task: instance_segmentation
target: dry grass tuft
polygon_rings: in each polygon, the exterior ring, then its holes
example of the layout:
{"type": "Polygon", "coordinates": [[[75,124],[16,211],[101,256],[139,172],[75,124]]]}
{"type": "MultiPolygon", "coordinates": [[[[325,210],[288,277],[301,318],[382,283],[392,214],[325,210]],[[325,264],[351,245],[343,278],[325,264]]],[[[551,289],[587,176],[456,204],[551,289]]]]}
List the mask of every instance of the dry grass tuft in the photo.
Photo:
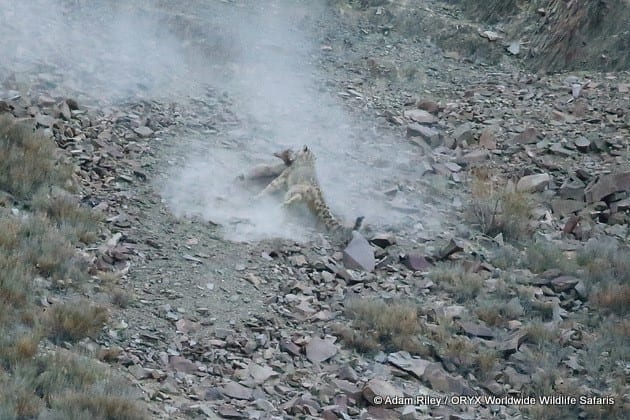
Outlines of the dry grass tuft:
{"type": "Polygon", "coordinates": [[[148,418],[143,410],[134,402],[125,397],[108,395],[100,395],[93,393],[72,393],[54,400],[51,405],[59,419],[93,419],[142,420],[148,418]]]}
{"type": "Polygon", "coordinates": [[[10,334],[5,336],[0,339],[0,365],[12,366],[25,363],[33,359],[36,355],[41,337],[38,333],[27,330],[27,331],[20,334],[10,334]]]}
{"type": "Polygon", "coordinates": [[[35,267],[39,274],[45,277],[50,277],[61,279],[68,277],[83,278],[80,268],[77,265],[76,250],[68,240],[52,225],[47,217],[41,216],[32,216],[23,221],[22,225],[22,229],[20,233],[22,238],[22,252],[26,263],[35,267]]]}
{"type": "Polygon", "coordinates": [[[466,271],[461,265],[450,263],[442,263],[435,266],[430,275],[431,279],[435,281],[437,285],[452,293],[455,300],[459,303],[467,302],[477,297],[483,288],[484,284],[484,278],[479,274],[466,271]]]}
{"type": "Polygon", "coordinates": [[[630,284],[614,284],[610,285],[607,285],[600,289],[590,294],[590,298],[593,303],[599,307],[608,309],[617,314],[627,314],[630,310],[630,284]]]}
{"type": "Polygon", "coordinates": [[[73,242],[80,241],[86,244],[93,242],[96,239],[99,225],[103,217],[98,213],[80,205],[79,201],[72,195],[63,190],[54,190],[50,193],[40,190],[34,197],[32,201],[33,208],[40,212],[44,213],[69,240],[73,242]]]}
{"type": "Polygon", "coordinates": [[[120,287],[116,287],[109,291],[111,298],[111,303],[121,308],[128,308],[134,300],[134,294],[120,287]]]}
{"type": "Polygon", "coordinates": [[[543,346],[544,345],[551,345],[555,344],[558,340],[558,331],[552,327],[541,322],[536,321],[527,325],[525,328],[527,332],[527,341],[531,343],[543,346]]]}
{"type": "Polygon", "coordinates": [[[532,198],[527,194],[510,190],[496,178],[490,175],[490,169],[484,168],[478,168],[473,174],[471,186],[471,196],[467,211],[467,218],[473,225],[477,226],[482,233],[493,237],[501,232],[506,240],[518,241],[529,236],[528,226],[532,211],[532,198]]]}
{"type": "Polygon", "coordinates": [[[591,239],[582,249],[578,251],[576,260],[578,264],[586,270],[585,280],[590,292],[590,301],[601,308],[604,308],[620,315],[627,314],[630,310],[630,248],[612,238],[591,239]]]}
{"type": "Polygon", "coordinates": [[[523,315],[523,308],[518,303],[518,301],[513,301],[511,300],[507,302],[497,299],[485,299],[477,303],[474,312],[476,316],[490,326],[503,327],[503,328],[507,327],[508,321],[516,319],[523,315]]]}
{"type": "Polygon", "coordinates": [[[87,262],[78,257],[75,246],[81,241],[87,243],[94,240],[101,217],[80,206],[78,200],[64,190],[72,187],[72,166],[62,163],[56,156],[57,151],[54,142],[24,125],[14,123],[12,117],[0,116],[0,419],[139,419],[148,418],[129,397],[129,387],[114,383],[97,361],[57,352],[42,356],[39,352],[39,340],[45,335],[56,343],[98,336],[107,320],[107,310],[82,301],[56,305],[43,315],[36,303],[40,297],[40,287],[49,287],[61,284],[79,284],[89,278],[87,262]],[[17,217],[8,209],[9,205],[19,208],[20,213],[17,217]],[[44,277],[40,283],[33,280],[39,276],[44,277]]]}
{"type": "Polygon", "coordinates": [[[72,168],[66,165],[62,165],[55,157],[57,153],[57,149],[53,141],[41,133],[24,124],[16,123],[12,117],[5,115],[0,115],[0,189],[10,193],[19,199],[28,199],[38,189],[43,186],[54,185],[66,186],[71,179],[72,168]]]}
{"type": "Polygon", "coordinates": [[[95,306],[86,301],[82,300],[53,306],[48,312],[46,325],[48,330],[48,336],[53,342],[58,343],[65,341],[75,342],[86,337],[96,337],[101,331],[108,319],[107,309],[101,306],[95,306]]]}
{"type": "Polygon", "coordinates": [[[381,350],[386,351],[394,351],[403,350],[416,354],[424,353],[425,349],[418,339],[421,328],[418,318],[417,308],[413,304],[401,303],[389,304],[382,300],[365,300],[353,299],[346,304],[346,315],[353,320],[352,328],[345,326],[337,325],[333,331],[347,344],[362,352],[369,352],[381,350]]]}
{"type": "Polygon", "coordinates": [[[534,273],[541,273],[549,269],[553,269],[557,268],[566,273],[573,273],[577,267],[574,261],[568,259],[561,249],[555,244],[548,241],[541,240],[527,244],[525,251],[525,266],[534,273]]]}

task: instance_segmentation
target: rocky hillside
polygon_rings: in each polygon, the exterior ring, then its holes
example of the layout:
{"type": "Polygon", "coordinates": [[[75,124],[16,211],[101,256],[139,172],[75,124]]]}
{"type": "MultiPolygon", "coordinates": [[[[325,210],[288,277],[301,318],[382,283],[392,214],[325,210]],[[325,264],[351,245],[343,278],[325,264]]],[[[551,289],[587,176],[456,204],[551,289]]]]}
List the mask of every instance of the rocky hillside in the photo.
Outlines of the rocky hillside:
{"type": "Polygon", "coordinates": [[[82,2],[38,2],[31,10],[9,4],[0,15],[0,34],[21,52],[0,64],[0,248],[14,259],[0,260],[0,269],[19,260],[23,273],[1,277],[0,298],[4,309],[22,301],[25,312],[2,311],[0,319],[4,331],[18,331],[0,353],[1,413],[6,418],[622,418],[630,408],[630,76],[622,70],[624,34],[599,44],[620,54],[607,54],[606,73],[580,40],[577,53],[585,62],[560,56],[553,50],[578,39],[600,43],[601,24],[589,10],[509,2],[490,15],[478,2],[402,1],[255,2],[130,2],[122,6],[104,0],[87,9],[82,2]],[[366,214],[365,226],[349,243],[337,244],[304,216],[256,206],[248,198],[269,181],[260,169],[282,170],[272,152],[308,144],[316,154],[323,193],[342,220],[366,214]],[[64,26],[61,39],[30,56],[25,47],[64,26]],[[584,30],[552,43],[556,22],[584,30]],[[14,151],[33,149],[29,144],[46,144],[54,158],[14,151]],[[24,252],[40,236],[44,245],[27,259],[24,252]],[[58,372],[70,372],[70,384],[56,379],[58,372]],[[58,58],[74,51],[75,64],[58,58]],[[128,21],[97,18],[136,15],[128,21]],[[253,185],[243,185],[241,174],[249,174],[253,185]],[[33,13],[27,26],[18,17],[33,13]]]}

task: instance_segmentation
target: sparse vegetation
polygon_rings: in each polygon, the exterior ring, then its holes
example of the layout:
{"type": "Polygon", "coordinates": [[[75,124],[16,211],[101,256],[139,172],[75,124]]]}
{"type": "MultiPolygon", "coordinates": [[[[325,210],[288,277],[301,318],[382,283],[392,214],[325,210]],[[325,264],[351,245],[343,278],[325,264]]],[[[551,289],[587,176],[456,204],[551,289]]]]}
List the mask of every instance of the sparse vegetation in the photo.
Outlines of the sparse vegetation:
{"type": "Polygon", "coordinates": [[[626,314],[630,311],[630,249],[613,239],[590,240],[577,254],[576,262],[587,271],[585,279],[590,290],[590,301],[599,307],[621,315],[626,314]]]}
{"type": "Polygon", "coordinates": [[[335,332],[347,344],[362,352],[371,352],[380,350],[387,351],[397,351],[402,350],[421,355],[426,349],[419,341],[417,337],[421,330],[416,306],[408,303],[399,303],[389,304],[382,300],[361,300],[357,299],[349,301],[346,305],[346,315],[353,320],[352,328],[340,325],[335,326],[335,332]]]}
{"type": "Polygon", "coordinates": [[[96,212],[84,207],[80,205],[79,201],[72,195],[63,190],[54,189],[52,193],[45,192],[44,190],[39,190],[32,200],[32,205],[34,209],[46,215],[67,238],[73,242],[77,240],[83,243],[91,243],[96,239],[96,235],[98,224],[101,219],[101,215],[96,212]]]}
{"type": "Polygon", "coordinates": [[[0,115],[0,190],[8,192],[20,200],[29,200],[39,188],[55,185],[65,187],[71,186],[72,167],[58,162],[56,145],[50,139],[26,125],[14,122],[11,116],[5,115],[0,115]]]}
{"type": "Polygon", "coordinates": [[[532,199],[528,194],[515,191],[503,185],[496,179],[490,175],[490,170],[485,168],[479,168],[475,171],[471,185],[471,196],[467,211],[468,220],[483,233],[493,237],[501,233],[506,240],[517,241],[527,238],[529,234],[528,225],[531,217],[532,207],[532,199]]]}
{"type": "Polygon", "coordinates": [[[0,207],[0,321],[0,418],[36,419],[43,415],[51,419],[140,419],[147,417],[126,394],[129,388],[114,381],[96,361],[69,354],[41,354],[40,347],[42,338],[49,338],[53,343],[72,342],[98,335],[107,319],[107,309],[86,302],[57,303],[41,317],[42,311],[36,304],[39,292],[33,279],[39,276],[50,286],[81,284],[88,278],[87,263],[77,256],[76,247],[81,242],[88,243],[95,239],[100,217],[84,207],[65,189],[72,188],[72,166],[60,162],[54,142],[24,124],[17,124],[9,117],[0,115],[0,190],[14,197],[18,212],[0,207]]]}
{"type": "Polygon", "coordinates": [[[518,298],[512,299],[506,302],[504,298],[495,298],[491,299],[485,298],[477,301],[475,312],[476,316],[490,326],[501,327],[506,328],[508,321],[516,319],[523,315],[523,309],[519,302],[518,298]]]}
{"type": "Polygon", "coordinates": [[[455,300],[460,303],[468,301],[475,298],[480,292],[484,285],[484,278],[479,274],[466,271],[461,265],[446,263],[442,263],[434,268],[429,276],[441,287],[448,291],[453,293],[455,300]]]}
{"type": "Polygon", "coordinates": [[[49,337],[53,342],[58,343],[65,341],[75,342],[86,337],[94,337],[98,335],[107,321],[108,315],[105,307],[92,305],[88,302],[83,300],[76,302],[71,302],[53,306],[52,309],[48,311],[47,326],[49,337]]]}
{"type": "Polygon", "coordinates": [[[115,287],[109,292],[111,296],[111,303],[121,308],[127,308],[133,302],[134,298],[132,293],[124,289],[119,287],[115,287]]]}
{"type": "Polygon", "coordinates": [[[575,271],[576,267],[575,262],[568,259],[561,249],[556,245],[548,241],[541,240],[528,243],[525,248],[525,266],[531,271],[538,274],[550,269],[559,269],[566,273],[571,273],[575,271]]]}

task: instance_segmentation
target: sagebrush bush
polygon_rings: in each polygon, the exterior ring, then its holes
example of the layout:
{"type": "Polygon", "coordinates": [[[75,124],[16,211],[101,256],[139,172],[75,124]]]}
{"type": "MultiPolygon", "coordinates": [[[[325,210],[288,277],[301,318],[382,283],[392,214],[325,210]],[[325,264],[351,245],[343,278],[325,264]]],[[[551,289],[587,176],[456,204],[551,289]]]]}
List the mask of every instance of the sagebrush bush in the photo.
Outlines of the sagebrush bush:
{"type": "MultiPolygon", "coordinates": [[[[80,284],[89,278],[87,261],[78,255],[76,246],[95,240],[101,216],[82,206],[78,200],[66,190],[72,189],[72,167],[58,158],[55,142],[26,125],[15,123],[11,116],[0,116],[0,419],[140,419],[149,418],[135,403],[128,387],[108,376],[104,368],[96,361],[58,350],[42,355],[39,344],[45,337],[58,344],[71,344],[85,338],[99,335],[108,318],[107,309],[82,300],[55,304],[44,312],[37,303],[41,298],[41,287],[54,290],[57,285],[80,284]]],[[[129,303],[126,295],[113,297],[121,305],[129,303]]]]}
{"type": "Polygon", "coordinates": [[[474,299],[480,292],[484,285],[484,278],[479,274],[466,271],[460,264],[440,263],[434,267],[429,275],[436,283],[440,287],[447,291],[452,292],[456,301],[462,303],[474,299]]]}
{"type": "Polygon", "coordinates": [[[86,244],[93,242],[96,238],[99,224],[102,218],[100,214],[89,208],[82,206],[77,198],[64,190],[56,189],[49,191],[41,188],[34,196],[32,202],[32,208],[46,215],[54,224],[71,242],[75,242],[79,241],[86,244]]]}
{"type": "Polygon", "coordinates": [[[59,343],[66,341],[75,342],[87,337],[96,337],[101,331],[108,319],[107,309],[105,307],[93,305],[83,299],[79,301],[65,303],[53,306],[48,312],[47,320],[46,324],[49,338],[54,342],[59,343]]]}
{"type": "Polygon", "coordinates": [[[418,343],[417,336],[421,329],[416,306],[409,303],[399,303],[391,304],[379,299],[352,299],[347,302],[345,313],[352,321],[352,328],[338,324],[334,328],[335,334],[341,337],[344,342],[362,352],[371,352],[380,350],[387,351],[395,351],[402,350],[418,354],[425,350],[422,344],[418,343]]]}
{"type": "Polygon", "coordinates": [[[73,167],[61,163],[57,157],[57,148],[53,141],[42,133],[25,124],[17,122],[10,115],[0,115],[0,189],[10,193],[19,199],[29,199],[35,191],[43,186],[56,185],[64,186],[71,182],[73,167]]]}
{"type": "Polygon", "coordinates": [[[517,241],[527,238],[529,234],[529,226],[532,210],[532,199],[530,195],[512,190],[489,175],[489,169],[474,171],[471,186],[471,196],[466,211],[466,218],[483,233],[490,236],[495,236],[501,233],[506,240],[517,241]]]}

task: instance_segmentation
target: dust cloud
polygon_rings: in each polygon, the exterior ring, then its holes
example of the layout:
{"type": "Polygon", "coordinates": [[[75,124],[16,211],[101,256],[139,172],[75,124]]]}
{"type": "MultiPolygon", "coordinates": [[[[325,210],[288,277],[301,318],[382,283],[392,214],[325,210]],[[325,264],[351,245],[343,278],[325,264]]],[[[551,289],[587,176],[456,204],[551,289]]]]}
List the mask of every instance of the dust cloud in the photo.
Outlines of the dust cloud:
{"type": "Polygon", "coordinates": [[[228,238],[238,240],[253,240],[271,237],[288,237],[298,240],[313,236],[299,223],[287,223],[287,215],[280,211],[278,201],[252,205],[252,192],[234,184],[234,178],[260,162],[277,163],[272,154],[287,147],[295,149],[307,144],[316,154],[318,175],[326,198],[335,213],[349,225],[360,214],[374,228],[409,222],[409,216],[386,207],[379,191],[397,187],[396,170],[410,163],[413,152],[401,150],[396,156],[391,151],[391,144],[394,140],[379,132],[372,122],[353,120],[344,109],[336,90],[326,83],[330,76],[323,73],[316,60],[324,41],[316,38],[306,28],[321,20],[326,7],[323,1],[268,1],[263,6],[250,3],[246,8],[233,8],[221,17],[223,24],[214,22],[219,31],[230,33],[230,77],[220,85],[235,102],[235,107],[241,120],[227,146],[222,146],[221,135],[214,139],[201,137],[198,141],[215,144],[201,159],[196,151],[183,169],[176,170],[165,190],[165,198],[177,215],[194,215],[223,225],[228,238]]]}
{"type": "Polygon", "coordinates": [[[381,191],[410,183],[400,178],[400,168],[412,177],[413,151],[397,147],[397,155],[392,154],[392,144],[397,141],[380,132],[373,122],[353,120],[344,109],[340,97],[316,61],[324,42],[307,29],[322,22],[328,6],[324,0],[211,1],[34,0],[24,2],[0,0],[0,80],[11,81],[4,89],[16,90],[34,83],[43,84],[54,95],[75,97],[85,103],[97,97],[99,103],[128,101],[141,98],[183,103],[192,98],[210,99],[204,96],[207,88],[230,99],[237,120],[235,124],[225,124],[214,131],[189,129],[177,141],[182,144],[183,164],[165,169],[166,182],[159,185],[165,202],[177,217],[195,216],[221,225],[227,238],[244,241],[275,237],[303,240],[311,234],[301,223],[286,224],[287,216],[274,201],[252,206],[252,191],[242,187],[234,178],[260,163],[279,163],[272,153],[288,147],[299,148],[306,144],[315,152],[321,184],[332,210],[349,224],[360,214],[373,227],[410,223],[410,216],[385,206],[381,191]]]}
{"type": "Polygon", "coordinates": [[[113,102],[142,97],[167,97],[193,91],[191,69],[186,62],[180,42],[163,23],[164,15],[148,7],[151,2],[132,2],[105,0],[32,0],[26,1],[0,0],[0,56],[0,79],[11,82],[9,87],[20,90],[34,85],[46,88],[54,95],[65,96],[74,95],[85,102],[91,98],[113,102]]]}

